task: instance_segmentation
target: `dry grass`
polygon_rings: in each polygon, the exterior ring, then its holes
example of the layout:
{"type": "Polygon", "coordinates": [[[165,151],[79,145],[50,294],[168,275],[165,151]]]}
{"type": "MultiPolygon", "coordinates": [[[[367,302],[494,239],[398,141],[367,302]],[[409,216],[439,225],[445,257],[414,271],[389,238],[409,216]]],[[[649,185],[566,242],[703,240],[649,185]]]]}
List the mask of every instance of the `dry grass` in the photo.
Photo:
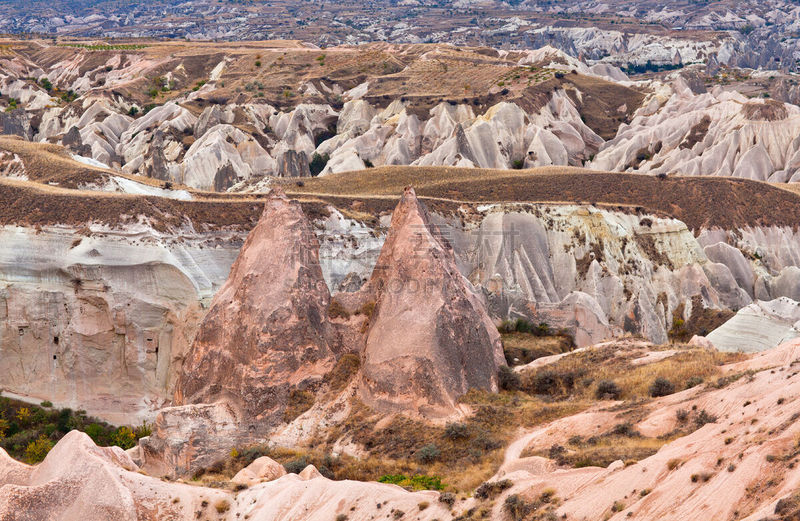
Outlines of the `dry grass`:
{"type": "MultiPolygon", "coordinates": [[[[553,459],[560,465],[579,468],[592,466],[601,467],[606,467],[615,461],[620,460],[628,464],[642,460],[654,454],[664,445],[677,438],[679,434],[675,433],[671,435],[655,438],[644,437],[635,432],[631,434],[617,434],[613,430],[606,434],[585,439],[578,437],[570,439],[564,446],[556,445],[545,451],[523,452],[523,456],[541,456],[553,459]]],[[[617,429],[626,428],[626,425],[619,425],[617,429]]]]}
{"type": "Polygon", "coordinates": [[[597,394],[597,384],[602,381],[613,381],[620,389],[620,398],[630,400],[648,398],[650,386],[657,378],[665,378],[674,384],[677,390],[683,389],[688,381],[707,381],[721,375],[720,365],[742,359],[740,354],[714,352],[687,347],[667,358],[650,363],[634,365],[631,361],[646,354],[646,350],[634,347],[620,349],[617,345],[594,348],[568,355],[550,365],[522,373],[522,388],[529,392],[547,395],[559,399],[593,399],[597,394]]]}
{"type": "Polygon", "coordinates": [[[798,226],[797,216],[800,212],[800,196],[788,190],[783,190],[762,182],[730,178],[669,176],[666,180],[642,174],[600,172],[570,167],[549,167],[526,170],[495,170],[446,167],[403,167],[376,168],[310,179],[301,187],[287,185],[286,192],[296,195],[312,195],[320,199],[335,201],[344,206],[355,199],[375,213],[384,210],[387,198],[400,197],[405,186],[413,185],[418,195],[427,200],[430,206],[437,208],[437,203],[452,202],[490,203],[507,202],[563,204],[592,204],[630,213],[648,213],[679,218],[692,230],[714,227],[733,229],[745,226],[798,226]]]}
{"type": "MultiPolygon", "coordinates": [[[[573,353],[546,367],[523,375],[524,391],[503,391],[497,394],[472,390],[461,399],[474,413],[460,422],[438,425],[402,416],[387,416],[373,411],[356,398],[351,398],[351,411],[344,421],[321,433],[306,446],[287,449],[252,447],[242,449],[233,457],[214,466],[204,479],[226,479],[261,455],[268,455],[298,472],[311,463],[332,479],[376,480],[385,475],[432,476],[440,478],[448,491],[470,492],[494,475],[502,462],[505,449],[519,434],[520,429],[528,429],[584,411],[596,404],[596,383],[606,378],[617,383],[625,403],[619,414],[629,422],[644,414],[649,400],[649,388],[655,378],[666,377],[682,388],[685,382],[699,378],[707,380],[720,376],[720,363],[740,359],[741,355],[721,354],[686,347],[664,359],[637,366],[633,360],[657,349],[641,343],[622,343],[618,345],[573,353]],[[549,395],[536,395],[532,381],[545,370],[556,375],[556,384],[549,395]],[[333,448],[344,441],[364,449],[365,457],[332,456],[333,448]]],[[[642,437],[628,424],[621,424],[605,434],[586,439],[574,438],[555,454],[543,454],[569,466],[604,465],[619,459],[630,462],[648,457],[669,441],[709,421],[701,418],[703,411],[687,414],[676,431],[664,437],[655,439],[642,437]]],[[[343,363],[331,372],[329,383],[343,389],[356,371],[358,361],[354,359],[343,363]]]]}
{"type": "Polygon", "coordinates": [[[288,402],[284,414],[284,421],[288,423],[292,421],[299,416],[311,408],[315,402],[315,395],[311,391],[305,390],[293,389],[289,395],[288,402]]]}
{"type": "Polygon", "coordinates": [[[563,336],[536,336],[524,333],[506,333],[501,335],[505,354],[506,360],[509,365],[521,365],[529,363],[538,358],[567,352],[572,349],[572,344],[571,339],[563,336]]]}

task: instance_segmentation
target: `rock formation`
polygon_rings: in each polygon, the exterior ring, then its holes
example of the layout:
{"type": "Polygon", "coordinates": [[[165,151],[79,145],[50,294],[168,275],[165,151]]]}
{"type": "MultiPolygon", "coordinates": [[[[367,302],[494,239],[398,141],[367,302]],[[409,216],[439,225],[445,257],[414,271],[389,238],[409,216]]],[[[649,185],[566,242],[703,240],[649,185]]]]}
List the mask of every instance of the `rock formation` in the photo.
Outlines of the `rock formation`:
{"type": "Polygon", "coordinates": [[[601,170],[632,171],[654,174],[669,174],[731,176],[781,183],[800,180],[800,152],[800,142],[795,137],[800,129],[798,123],[799,107],[770,100],[749,99],[741,93],[727,91],[718,86],[710,92],[695,95],[682,76],[671,86],[658,89],[648,104],[639,110],[630,125],[622,127],[616,137],[602,145],[590,167],[601,170]]]}
{"type": "Polygon", "coordinates": [[[328,320],[329,290],[323,278],[318,256],[318,241],[299,204],[289,201],[278,188],[270,195],[258,224],[249,234],[224,286],[217,292],[182,368],[175,395],[175,404],[195,404],[225,401],[232,405],[252,431],[261,431],[279,422],[291,387],[312,388],[334,363],[336,347],[328,320]]]}
{"type": "Polygon", "coordinates": [[[718,350],[725,351],[758,352],[773,348],[800,335],[800,303],[786,297],[782,297],[771,301],[756,301],[740,310],[729,320],[721,326],[710,332],[707,337],[718,350]]]}
{"type": "Polygon", "coordinates": [[[264,465],[259,459],[250,467],[273,479],[267,482],[254,481],[252,486],[240,492],[167,481],[147,475],[138,468],[129,455],[117,447],[97,447],[86,434],[74,430],[59,441],[41,464],[30,466],[14,461],[0,448],[0,519],[109,521],[161,521],[167,519],[182,521],[201,519],[272,521],[291,519],[301,520],[346,515],[352,519],[369,519],[393,510],[414,512],[423,501],[431,505],[417,516],[421,520],[448,519],[448,510],[438,501],[439,493],[431,491],[409,492],[394,485],[348,481],[332,481],[323,477],[311,466],[302,473],[285,475],[282,465],[264,465]]]}
{"type": "Polygon", "coordinates": [[[380,410],[414,411],[427,416],[447,415],[453,412],[458,398],[472,388],[497,390],[496,374],[499,366],[505,364],[498,332],[469,283],[458,270],[451,246],[431,222],[427,211],[417,198],[412,188],[407,188],[393,215],[389,233],[365,291],[374,299],[374,310],[370,315],[361,375],[361,396],[365,402],[380,410]]]}

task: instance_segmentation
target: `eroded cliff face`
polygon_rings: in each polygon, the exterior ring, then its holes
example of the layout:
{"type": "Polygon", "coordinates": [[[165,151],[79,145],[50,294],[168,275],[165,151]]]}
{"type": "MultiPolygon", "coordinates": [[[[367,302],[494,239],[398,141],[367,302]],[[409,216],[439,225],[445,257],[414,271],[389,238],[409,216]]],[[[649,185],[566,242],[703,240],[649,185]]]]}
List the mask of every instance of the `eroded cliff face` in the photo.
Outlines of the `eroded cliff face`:
{"type": "Polygon", "coordinates": [[[188,229],[182,234],[161,234],[144,225],[125,230],[113,230],[91,224],[80,232],[63,226],[36,230],[19,227],[0,228],[0,386],[9,391],[51,401],[60,406],[84,409],[107,420],[122,423],[138,422],[169,401],[176,368],[193,338],[205,304],[224,279],[241,243],[237,233],[198,233],[188,229]]]}
{"type": "MultiPolygon", "coordinates": [[[[136,423],[170,401],[177,371],[212,298],[224,282],[243,242],[245,231],[204,230],[156,231],[145,223],[123,229],[94,224],[81,231],[66,227],[29,228],[5,226],[0,231],[0,361],[0,385],[7,391],[86,411],[117,423],[136,423]]],[[[570,331],[579,347],[627,332],[642,335],[655,342],[666,342],[677,309],[688,320],[698,296],[703,306],[736,311],[758,300],[770,301],[781,296],[800,301],[800,239],[791,228],[765,227],[690,232],[681,221],[588,206],[503,204],[464,207],[455,215],[430,214],[442,237],[452,245],[458,269],[483,296],[493,320],[520,317],[570,331]]],[[[317,219],[313,229],[319,241],[320,268],[331,293],[357,290],[369,279],[383,245],[390,219],[387,214],[371,225],[354,221],[333,210],[329,217],[317,219]]]]}

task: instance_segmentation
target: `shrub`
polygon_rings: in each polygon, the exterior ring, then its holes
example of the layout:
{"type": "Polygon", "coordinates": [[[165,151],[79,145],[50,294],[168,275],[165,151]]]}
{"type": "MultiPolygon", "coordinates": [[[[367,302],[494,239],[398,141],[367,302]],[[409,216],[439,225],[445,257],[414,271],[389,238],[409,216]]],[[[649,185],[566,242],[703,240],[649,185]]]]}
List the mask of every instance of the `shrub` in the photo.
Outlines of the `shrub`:
{"type": "Polygon", "coordinates": [[[639,437],[640,433],[636,430],[630,422],[620,424],[616,425],[612,430],[612,434],[619,436],[630,437],[639,437]]]}
{"type": "Polygon", "coordinates": [[[46,400],[41,402],[41,407],[50,408],[53,406],[52,402],[46,400]]]}
{"type": "Polygon", "coordinates": [[[681,460],[677,458],[672,458],[674,459],[670,459],[667,463],[667,466],[668,470],[672,471],[679,467],[682,463],[682,460],[681,460]]]}
{"type": "Polygon", "coordinates": [[[649,389],[650,396],[655,397],[660,397],[669,395],[675,392],[674,385],[670,381],[663,377],[659,377],[654,380],[649,389]]]}
{"type": "Polygon", "coordinates": [[[678,409],[676,412],[676,418],[679,423],[685,423],[688,419],[689,415],[689,411],[685,409],[678,409]]]}
{"type": "Polygon", "coordinates": [[[422,501],[424,502],[420,502],[418,505],[419,510],[422,511],[426,509],[430,506],[430,503],[426,501],[422,501]]]}
{"type": "Polygon", "coordinates": [[[221,514],[227,512],[230,508],[230,504],[227,500],[223,499],[217,501],[214,506],[216,511],[221,514]]]}
{"type": "Polygon", "coordinates": [[[346,309],[339,301],[335,299],[331,299],[328,310],[328,314],[330,318],[334,319],[339,318],[345,319],[345,320],[350,318],[350,313],[346,309]]]}
{"type": "Polygon", "coordinates": [[[694,376],[688,379],[685,388],[687,389],[701,385],[704,381],[702,377],[696,376],[694,376]]]}
{"type": "Polygon", "coordinates": [[[479,499],[490,499],[495,497],[504,491],[513,486],[513,483],[507,479],[491,482],[485,482],[478,487],[475,491],[474,496],[479,499]]]}
{"type": "Polygon", "coordinates": [[[533,377],[532,384],[532,388],[536,394],[554,395],[558,393],[560,387],[558,374],[554,371],[549,369],[541,370],[533,377]]]}
{"type": "Polygon", "coordinates": [[[324,169],[328,162],[330,158],[329,154],[326,153],[321,155],[315,152],[312,157],[312,159],[309,164],[309,169],[312,176],[318,176],[324,169]]]}
{"type": "Polygon", "coordinates": [[[43,435],[42,434],[39,438],[31,442],[26,446],[25,453],[25,459],[30,464],[35,464],[44,460],[46,456],[53,447],[53,442],[43,435]]]}
{"type": "Polygon", "coordinates": [[[449,492],[442,492],[439,497],[439,502],[443,503],[449,507],[451,507],[455,504],[456,498],[454,494],[449,492]]]}
{"type": "Polygon", "coordinates": [[[85,429],[85,433],[90,436],[95,443],[99,443],[100,438],[104,431],[103,427],[97,423],[93,423],[88,425],[85,429]]]}
{"type": "Polygon", "coordinates": [[[521,383],[519,375],[512,369],[507,366],[501,366],[498,375],[498,382],[501,389],[510,391],[519,390],[521,383]]]}
{"type": "MultiPolygon", "coordinates": [[[[442,482],[440,477],[421,474],[410,476],[399,474],[381,476],[377,482],[393,484],[412,490],[442,490],[446,487],[442,482]]],[[[440,501],[447,502],[440,498],[440,501]]]]}
{"type": "Polygon", "coordinates": [[[132,448],[136,445],[136,437],[134,432],[128,427],[124,426],[117,429],[112,436],[111,440],[112,444],[117,446],[125,450],[132,448]]]}
{"type": "Polygon", "coordinates": [[[132,117],[134,117],[137,115],[139,111],[138,107],[132,105],[128,111],[128,115],[132,117]]]}
{"type": "Polygon", "coordinates": [[[422,463],[431,463],[435,461],[440,455],[440,451],[435,444],[429,444],[419,449],[415,454],[415,458],[422,463]]]}
{"type": "Polygon", "coordinates": [[[614,381],[610,380],[601,380],[598,384],[597,389],[595,394],[598,399],[612,399],[616,400],[621,396],[622,390],[614,381]]]}
{"type": "Polygon", "coordinates": [[[469,434],[467,425],[463,423],[451,422],[446,425],[444,434],[447,439],[454,440],[464,439],[468,438],[469,434]]]}
{"type": "Polygon", "coordinates": [[[23,426],[29,424],[31,417],[31,413],[29,408],[25,407],[22,407],[18,409],[16,416],[17,419],[23,426]]]}
{"type": "Polygon", "coordinates": [[[135,429],[134,434],[137,439],[144,437],[150,436],[152,433],[152,427],[144,419],[141,425],[135,429]]]}
{"type": "Polygon", "coordinates": [[[528,516],[534,508],[534,505],[532,505],[523,500],[518,494],[511,494],[504,500],[503,508],[510,517],[512,521],[520,521],[528,517],[528,516]]]}
{"type": "Polygon", "coordinates": [[[301,390],[296,388],[291,390],[284,413],[284,421],[289,423],[313,407],[315,400],[315,396],[311,391],[305,390],[301,390]]]}
{"type": "Polygon", "coordinates": [[[289,473],[299,474],[304,469],[308,466],[308,462],[304,457],[289,462],[284,464],[285,470],[289,473]]]}
{"type": "Polygon", "coordinates": [[[708,423],[716,423],[717,417],[709,413],[704,409],[699,412],[695,418],[695,423],[698,429],[708,423]]]}

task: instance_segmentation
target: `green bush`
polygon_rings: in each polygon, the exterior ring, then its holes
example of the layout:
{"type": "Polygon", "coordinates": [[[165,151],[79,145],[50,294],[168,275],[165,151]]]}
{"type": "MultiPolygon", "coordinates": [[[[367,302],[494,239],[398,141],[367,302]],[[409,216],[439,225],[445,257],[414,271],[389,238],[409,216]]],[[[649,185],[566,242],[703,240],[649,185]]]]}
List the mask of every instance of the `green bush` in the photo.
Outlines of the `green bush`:
{"type": "Polygon", "coordinates": [[[308,466],[308,461],[304,458],[299,458],[301,459],[294,460],[284,464],[284,467],[287,473],[291,473],[298,474],[308,466]]]}
{"type": "Polygon", "coordinates": [[[327,153],[321,155],[315,152],[309,165],[309,169],[312,176],[318,176],[322,172],[329,161],[330,157],[327,153]]]}
{"type": "Polygon", "coordinates": [[[42,434],[41,436],[27,445],[25,449],[25,459],[30,464],[35,464],[43,461],[53,446],[52,441],[42,434]]]}
{"type": "Polygon", "coordinates": [[[444,434],[447,439],[454,440],[465,439],[469,437],[469,432],[468,427],[465,423],[451,422],[446,425],[444,434]]]}
{"type": "Polygon", "coordinates": [[[116,431],[112,436],[112,445],[115,445],[125,450],[135,447],[137,439],[135,433],[128,427],[124,426],[117,429],[116,431]]]}
{"type": "Polygon", "coordinates": [[[408,476],[400,474],[388,475],[381,476],[378,480],[379,482],[393,484],[412,490],[444,490],[445,486],[442,482],[440,477],[436,476],[431,476],[420,474],[412,476],[408,476]]]}

